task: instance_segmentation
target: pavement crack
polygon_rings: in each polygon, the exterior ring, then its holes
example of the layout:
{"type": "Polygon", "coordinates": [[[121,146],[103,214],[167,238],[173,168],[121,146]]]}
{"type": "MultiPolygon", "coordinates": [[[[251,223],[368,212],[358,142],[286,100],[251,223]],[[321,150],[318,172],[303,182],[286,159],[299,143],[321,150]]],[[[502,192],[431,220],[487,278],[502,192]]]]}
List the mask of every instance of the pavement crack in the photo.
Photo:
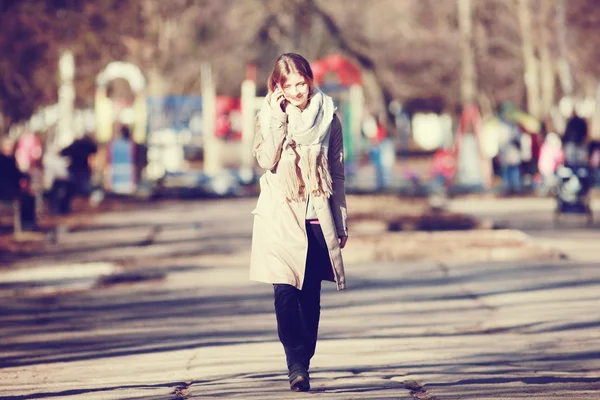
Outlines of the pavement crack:
{"type": "Polygon", "coordinates": [[[416,380],[407,380],[403,382],[406,389],[410,390],[410,394],[413,399],[420,400],[436,400],[436,398],[429,394],[427,390],[424,385],[420,382],[416,380]]]}
{"type": "Polygon", "coordinates": [[[442,271],[444,277],[446,278],[450,277],[448,276],[450,275],[448,266],[444,263],[440,261],[438,261],[437,264],[438,268],[442,271]]]}
{"type": "Polygon", "coordinates": [[[191,379],[190,381],[181,382],[178,386],[176,386],[172,393],[174,396],[172,400],[183,400],[188,399],[191,395],[191,391],[189,388],[192,383],[191,379]]]}
{"type": "Polygon", "coordinates": [[[484,308],[490,310],[494,311],[498,309],[497,308],[488,304],[480,297],[476,294],[474,293],[470,290],[464,287],[461,287],[461,292],[474,301],[484,308]]]}
{"type": "Polygon", "coordinates": [[[192,363],[197,357],[197,353],[195,353],[188,361],[186,365],[186,370],[190,370],[191,368],[192,363]]]}
{"type": "MultiPolygon", "coordinates": [[[[465,287],[461,286],[460,291],[468,297],[483,307],[489,310],[496,310],[496,307],[491,306],[485,302],[482,298],[465,287]]],[[[450,270],[447,264],[443,263],[444,262],[437,260],[437,266],[441,271],[445,279],[450,277],[450,270]]]]}

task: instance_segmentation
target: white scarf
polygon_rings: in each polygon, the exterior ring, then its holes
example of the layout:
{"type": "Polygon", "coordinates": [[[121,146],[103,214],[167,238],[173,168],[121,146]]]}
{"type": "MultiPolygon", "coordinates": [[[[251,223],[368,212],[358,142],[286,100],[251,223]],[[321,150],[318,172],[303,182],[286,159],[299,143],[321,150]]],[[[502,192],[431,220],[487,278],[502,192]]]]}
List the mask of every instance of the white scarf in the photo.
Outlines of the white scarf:
{"type": "MultiPolygon", "coordinates": [[[[279,163],[277,167],[277,174],[286,200],[299,201],[304,199],[306,194],[313,196],[324,196],[328,199],[332,192],[332,185],[327,160],[331,124],[335,110],[332,98],[317,90],[303,111],[288,103],[286,109],[288,119],[287,130],[279,163]]],[[[270,123],[273,111],[269,102],[270,96],[267,96],[259,112],[259,120],[263,137],[270,136],[270,123]]]]}

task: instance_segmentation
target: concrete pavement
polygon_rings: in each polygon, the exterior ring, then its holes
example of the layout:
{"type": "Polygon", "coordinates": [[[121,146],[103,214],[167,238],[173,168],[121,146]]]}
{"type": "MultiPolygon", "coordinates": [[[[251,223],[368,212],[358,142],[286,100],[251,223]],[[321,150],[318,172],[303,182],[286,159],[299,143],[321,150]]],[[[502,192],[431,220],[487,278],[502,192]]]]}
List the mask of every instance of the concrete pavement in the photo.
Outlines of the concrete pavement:
{"type": "Polygon", "coordinates": [[[538,243],[568,253],[571,260],[576,260],[596,262],[600,261],[600,249],[598,245],[600,237],[600,198],[593,198],[591,205],[594,216],[594,223],[588,226],[585,215],[577,214],[563,214],[558,222],[554,221],[553,215],[556,204],[553,198],[510,198],[506,199],[482,198],[473,197],[456,200],[451,203],[449,209],[458,212],[464,212],[480,218],[492,219],[500,226],[521,231],[528,235],[538,243]]]}
{"type": "Polygon", "coordinates": [[[448,399],[600,399],[600,341],[597,305],[600,298],[600,268],[590,245],[599,238],[597,229],[566,226],[560,235],[552,227],[542,198],[529,201],[463,199],[452,202],[451,208],[503,220],[508,227],[532,228],[526,241],[545,246],[560,244],[569,258],[561,259],[545,251],[537,258],[516,253],[511,257],[473,259],[457,232],[453,254],[432,245],[430,253],[410,253],[410,259],[372,262],[353,258],[361,241],[357,233],[349,242],[348,291],[336,292],[331,284],[324,288],[320,339],[311,374],[313,391],[305,394],[291,393],[287,387],[283,354],[277,339],[270,286],[247,282],[247,264],[253,200],[194,202],[169,202],[99,215],[85,225],[71,228],[56,245],[13,264],[11,270],[28,269],[33,279],[0,283],[0,399],[201,399],[212,398],[267,399],[448,399]],[[54,277],[33,273],[49,266],[62,267],[54,277]],[[87,268],[88,275],[68,272],[87,268]]]}

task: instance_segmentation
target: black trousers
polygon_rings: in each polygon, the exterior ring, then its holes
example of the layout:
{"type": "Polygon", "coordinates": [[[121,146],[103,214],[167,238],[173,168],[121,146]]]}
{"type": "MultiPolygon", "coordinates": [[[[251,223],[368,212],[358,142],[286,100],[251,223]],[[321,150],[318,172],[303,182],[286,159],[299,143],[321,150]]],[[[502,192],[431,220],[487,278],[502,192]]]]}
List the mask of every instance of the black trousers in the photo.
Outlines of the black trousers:
{"type": "Polygon", "coordinates": [[[288,369],[291,372],[302,368],[308,370],[311,359],[315,353],[320,315],[320,301],[321,281],[331,275],[331,264],[325,240],[320,225],[307,223],[308,249],[306,264],[305,279],[301,291],[292,285],[284,284],[274,284],[274,301],[279,338],[284,348],[288,369]]]}

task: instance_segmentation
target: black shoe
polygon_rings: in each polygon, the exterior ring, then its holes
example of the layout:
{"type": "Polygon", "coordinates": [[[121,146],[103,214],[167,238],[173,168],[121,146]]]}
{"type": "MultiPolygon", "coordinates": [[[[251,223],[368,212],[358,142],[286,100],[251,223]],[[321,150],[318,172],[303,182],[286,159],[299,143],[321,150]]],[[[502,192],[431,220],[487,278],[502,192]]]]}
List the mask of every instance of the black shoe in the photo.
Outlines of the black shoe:
{"type": "Polygon", "coordinates": [[[290,388],[292,391],[301,392],[306,392],[310,390],[310,384],[308,374],[299,374],[294,379],[290,378],[290,388]]]}
{"type": "Polygon", "coordinates": [[[289,376],[290,390],[298,392],[305,392],[310,390],[310,385],[309,374],[305,368],[298,368],[290,370],[289,376]]]}

